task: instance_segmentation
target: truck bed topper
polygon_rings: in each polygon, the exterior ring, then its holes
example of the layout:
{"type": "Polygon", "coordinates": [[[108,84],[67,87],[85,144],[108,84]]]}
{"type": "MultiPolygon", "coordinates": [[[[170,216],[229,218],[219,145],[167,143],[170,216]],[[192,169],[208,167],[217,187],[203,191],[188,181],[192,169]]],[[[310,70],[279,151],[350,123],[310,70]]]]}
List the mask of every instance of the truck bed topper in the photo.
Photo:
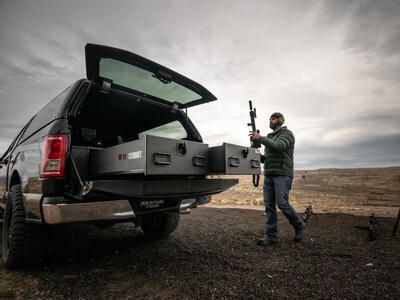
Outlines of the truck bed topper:
{"type": "Polygon", "coordinates": [[[153,100],[164,104],[175,105],[179,108],[185,108],[194,106],[216,100],[217,98],[203,86],[188,78],[159,64],[133,53],[123,50],[107,46],[92,44],[85,45],[86,66],[87,78],[91,81],[95,82],[101,85],[106,89],[114,89],[123,91],[153,100]]]}

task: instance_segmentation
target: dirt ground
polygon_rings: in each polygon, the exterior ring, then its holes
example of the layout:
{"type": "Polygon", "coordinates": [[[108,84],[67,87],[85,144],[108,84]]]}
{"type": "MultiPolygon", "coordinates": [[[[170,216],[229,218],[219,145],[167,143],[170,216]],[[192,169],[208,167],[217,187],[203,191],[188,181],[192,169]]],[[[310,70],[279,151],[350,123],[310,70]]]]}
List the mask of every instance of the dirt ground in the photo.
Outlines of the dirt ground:
{"type": "Polygon", "coordinates": [[[220,299],[229,298],[254,299],[317,298],[400,299],[400,227],[395,237],[390,237],[400,204],[400,167],[372,169],[335,169],[296,171],[290,201],[298,212],[302,213],[307,205],[313,205],[318,218],[312,218],[306,228],[306,235],[303,241],[297,244],[292,241],[293,231],[283,215],[279,215],[280,244],[273,247],[260,247],[254,241],[263,234],[265,221],[263,213],[262,183],[257,189],[251,185],[251,176],[234,176],[240,178],[239,184],[225,192],[214,196],[211,203],[193,210],[190,215],[182,215],[178,229],[167,239],[157,241],[146,238],[139,229],[128,223],[101,230],[94,226],[85,224],[62,226],[55,229],[48,245],[46,262],[41,266],[19,271],[8,271],[0,266],[0,299],[220,299]],[[376,241],[369,242],[367,232],[353,225],[368,225],[368,216],[375,212],[381,224],[381,234],[376,241]]]}
{"type": "Polygon", "coordinates": [[[190,215],[181,215],[181,222],[177,230],[167,239],[155,241],[145,238],[140,230],[128,223],[101,230],[91,225],[74,225],[59,227],[53,234],[54,241],[49,244],[48,257],[45,265],[21,271],[8,271],[0,268],[0,298],[15,299],[193,299],[238,298],[250,299],[321,298],[383,298],[400,299],[400,231],[393,239],[390,234],[394,222],[394,218],[381,218],[383,233],[375,242],[368,242],[366,230],[356,229],[353,225],[367,225],[368,217],[340,214],[319,214],[317,219],[312,218],[307,226],[305,239],[299,243],[292,242],[292,229],[283,216],[279,215],[280,244],[272,247],[259,247],[254,241],[263,234],[265,216],[258,210],[201,207],[193,210],[190,215]]]}

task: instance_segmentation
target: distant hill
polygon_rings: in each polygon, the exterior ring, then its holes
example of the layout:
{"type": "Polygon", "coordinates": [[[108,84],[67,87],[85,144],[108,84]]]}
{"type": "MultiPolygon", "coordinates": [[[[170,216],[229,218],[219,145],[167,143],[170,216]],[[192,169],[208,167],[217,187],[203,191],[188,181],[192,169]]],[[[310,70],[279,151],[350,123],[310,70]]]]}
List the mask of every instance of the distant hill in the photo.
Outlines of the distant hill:
{"type": "MultiPolygon", "coordinates": [[[[300,211],[304,210],[306,206],[311,204],[315,206],[315,210],[321,212],[343,212],[359,214],[368,214],[374,212],[381,216],[386,215],[395,216],[400,206],[400,167],[386,167],[384,168],[364,168],[340,169],[296,170],[291,195],[291,201],[296,209],[300,211]]],[[[251,176],[228,176],[239,178],[240,181],[238,185],[223,193],[213,196],[213,204],[230,204],[263,205],[262,186],[263,176],[260,180],[260,185],[257,189],[253,187],[251,181],[251,176]]]]}

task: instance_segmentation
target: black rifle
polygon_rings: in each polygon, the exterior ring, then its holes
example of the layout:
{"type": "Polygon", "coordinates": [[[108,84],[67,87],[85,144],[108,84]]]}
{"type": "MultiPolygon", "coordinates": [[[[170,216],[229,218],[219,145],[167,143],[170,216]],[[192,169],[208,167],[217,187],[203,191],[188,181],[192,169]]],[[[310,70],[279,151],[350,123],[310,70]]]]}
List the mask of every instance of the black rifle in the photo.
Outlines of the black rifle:
{"type": "Polygon", "coordinates": [[[311,216],[314,216],[318,221],[318,217],[314,214],[313,207],[314,206],[310,205],[306,207],[303,217],[303,221],[305,224],[309,220],[311,216]]]}
{"type": "Polygon", "coordinates": [[[381,234],[382,228],[382,227],[378,219],[374,213],[373,212],[369,218],[369,221],[367,226],[358,225],[354,225],[356,228],[363,229],[368,231],[368,235],[369,241],[373,241],[376,240],[377,236],[381,234]]]}
{"type": "Polygon", "coordinates": [[[400,207],[399,210],[397,218],[393,229],[392,236],[395,236],[399,223],[400,219],[400,207]]]}
{"type": "MultiPolygon", "coordinates": [[[[251,122],[246,125],[251,126],[252,131],[260,132],[257,128],[256,130],[255,120],[257,117],[256,112],[256,108],[253,108],[251,99],[250,101],[249,99],[249,103],[250,113],[249,111],[250,116],[250,120],[251,122]]],[[[253,139],[253,138],[251,135],[250,138],[251,147],[257,149],[261,147],[261,142],[258,140],[253,139]]],[[[258,187],[260,175],[253,175],[253,179],[252,182],[255,187],[258,187]]]]}
{"type": "MultiPolygon", "coordinates": [[[[256,130],[255,120],[257,117],[256,112],[256,108],[253,108],[251,99],[250,101],[249,99],[249,106],[250,110],[249,115],[250,113],[250,118],[251,122],[246,125],[251,126],[253,133],[255,130],[258,134],[260,132],[257,128],[256,130]]],[[[254,140],[253,137],[250,137],[251,147],[257,149],[261,147],[261,144],[259,140],[254,140]]]]}

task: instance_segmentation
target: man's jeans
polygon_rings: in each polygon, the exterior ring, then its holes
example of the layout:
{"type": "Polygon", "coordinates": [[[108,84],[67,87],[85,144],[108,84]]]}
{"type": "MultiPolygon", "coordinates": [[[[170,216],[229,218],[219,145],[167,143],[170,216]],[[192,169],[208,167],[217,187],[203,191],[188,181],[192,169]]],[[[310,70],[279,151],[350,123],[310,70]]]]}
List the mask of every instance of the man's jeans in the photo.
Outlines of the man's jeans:
{"type": "Polygon", "coordinates": [[[277,216],[276,205],[279,208],[289,221],[296,231],[301,229],[303,225],[303,222],[289,203],[289,192],[291,188],[293,177],[285,176],[269,175],[265,177],[263,190],[264,194],[264,202],[266,209],[267,222],[266,231],[266,238],[273,240],[278,240],[277,216]]]}

